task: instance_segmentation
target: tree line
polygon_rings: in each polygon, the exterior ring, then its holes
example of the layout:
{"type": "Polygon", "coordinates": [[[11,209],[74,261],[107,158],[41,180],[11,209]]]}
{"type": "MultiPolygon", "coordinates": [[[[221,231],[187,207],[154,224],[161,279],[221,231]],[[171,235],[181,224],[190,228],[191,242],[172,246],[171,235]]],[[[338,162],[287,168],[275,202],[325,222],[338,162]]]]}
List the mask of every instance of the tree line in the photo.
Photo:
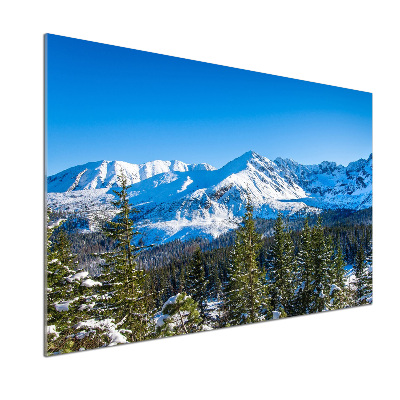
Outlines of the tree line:
{"type": "Polygon", "coordinates": [[[94,274],[82,268],[71,250],[71,245],[61,219],[48,226],[47,261],[47,354],[57,354],[108,346],[255,322],[338,309],[372,303],[372,241],[369,231],[350,240],[353,264],[351,274],[347,271],[344,251],[348,237],[338,227],[324,228],[320,217],[312,227],[306,218],[299,233],[291,231],[280,214],[274,223],[273,236],[264,238],[257,232],[251,202],[247,202],[246,211],[239,228],[235,231],[233,245],[215,249],[201,249],[198,243],[191,243],[192,255],[183,259],[170,258],[167,265],[160,268],[146,268],[143,262],[138,262],[141,253],[151,254],[154,249],[147,249],[139,239],[139,233],[135,228],[135,210],[129,205],[127,181],[121,176],[121,188],[114,191],[116,198],[113,204],[118,211],[116,217],[102,225],[102,234],[107,238],[108,250],[97,255],[101,260],[94,274]],[[269,246],[265,248],[265,240],[269,240],[269,246]]]}

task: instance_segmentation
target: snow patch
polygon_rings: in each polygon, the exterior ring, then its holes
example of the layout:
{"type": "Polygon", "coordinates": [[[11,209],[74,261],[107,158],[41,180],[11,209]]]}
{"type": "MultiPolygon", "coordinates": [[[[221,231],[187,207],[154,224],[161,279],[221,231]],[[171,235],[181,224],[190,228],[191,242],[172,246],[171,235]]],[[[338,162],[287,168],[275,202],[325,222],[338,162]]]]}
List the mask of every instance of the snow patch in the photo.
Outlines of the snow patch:
{"type": "Polygon", "coordinates": [[[60,312],[64,312],[69,310],[69,304],[72,302],[70,301],[65,301],[58,303],[54,304],[56,311],[60,312]]]}
{"type": "Polygon", "coordinates": [[[102,283],[100,282],[95,281],[91,279],[88,279],[84,281],[81,284],[81,286],[88,287],[98,286],[102,286],[102,283]]]}
{"type": "Polygon", "coordinates": [[[277,311],[272,311],[272,314],[273,320],[279,319],[281,314],[281,312],[277,311]]]}
{"type": "Polygon", "coordinates": [[[180,193],[186,190],[188,186],[192,183],[193,183],[193,180],[189,177],[191,176],[188,176],[182,186],[181,189],[177,190],[177,193],[180,193]]]}

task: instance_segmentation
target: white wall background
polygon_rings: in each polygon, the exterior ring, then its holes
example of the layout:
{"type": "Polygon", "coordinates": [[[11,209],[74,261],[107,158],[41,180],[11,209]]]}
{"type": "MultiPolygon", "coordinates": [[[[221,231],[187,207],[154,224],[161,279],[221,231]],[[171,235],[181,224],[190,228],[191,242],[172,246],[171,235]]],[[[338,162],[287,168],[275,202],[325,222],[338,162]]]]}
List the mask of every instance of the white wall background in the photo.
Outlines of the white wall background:
{"type": "Polygon", "coordinates": [[[31,399],[41,396],[54,399],[165,398],[208,398],[393,399],[398,395],[399,359],[398,289],[399,265],[398,169],[399,147],[399,24],[395,1],[211,1],[69,1],[12,1],[2,3],[0,13],[1,45],[0,82],[1,104],[1,275],[1,336],[2,392],[5,399],[31,399]],[[43,117],[43,36],[46,32],[295,78],[373,92],[374,98],[374,306],[218,331],[45,359],[42,355],[42,286],[43,117]]]}

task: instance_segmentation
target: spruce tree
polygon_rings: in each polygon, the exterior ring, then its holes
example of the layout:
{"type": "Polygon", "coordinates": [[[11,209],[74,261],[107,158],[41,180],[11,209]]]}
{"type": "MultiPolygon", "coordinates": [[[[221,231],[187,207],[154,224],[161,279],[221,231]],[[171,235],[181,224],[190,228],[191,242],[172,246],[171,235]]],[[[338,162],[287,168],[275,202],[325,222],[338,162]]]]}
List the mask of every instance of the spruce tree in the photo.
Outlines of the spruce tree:
{"type": "Polygon", "coordinates": [[[270,314],[274,311],[280,312],[282,317],[289,315],[293,315],[294,311],[294,299],[295,271],[296,267],[294,251],[294,245],[289,232],[285,231],[282,216],[283,215],[279,214],[274,226],[274,240],[270,255],[270,260],[267,271],[268,275],[268,290],[270,305],[270,314]]]}
{"type": "MultiPolygon", "coordinates": [[[[47,339],[48,351],[55,347],[51,343],[55,338],[59,336],[60,332],[66,328],[68,319],[66,315],[59,312],[62,309],[55,306],[67,300],[68,282],[66,278],[71,274],[72,270],[58,259],[58,253],[54,248],[54,230],[64,221],[60,220],[52,224],[50,222],[50,208],[47,211],[47,249],[46,272],[46,289],[47,293],[46,300],[48,334],[47,339]]],[[[65,303],[64,309],[68,309],[68,303],[65,303]]]]}
{"type": "Polygon", "coordinates": [[[356,258],[354,267],[355,283],[354,304],[357,305],[369,304],[372,303],[372,262],[370,265],[367,261],[367,257],[364,250],[362,246],[360,245],[356,255],[356,258]]]}
{"type": "Polygon", "coordinates": [[[222,285],[221,280],[219,276],[219,272],[218,263],[215,263],[213,268],[212,271],[212,277],[213,281],[212,282],[212,286],[210,292],[214,299],[219,300],[222,294],[222,285]]]}
{"type": "Polygon", "coordinates": [[[258,263],[258,257],[261,247],[261,237],[256,231],[253,216],[253,208],[249,200],[248,201],[245,214],[243,218],[241,226],[237,229],[234,247],[232,254],[232,263],[229,268],[228,277],[228,281],[224,293],[225,302],[224,307],[227,313],[227,323],[230,325],[235,325],[256,322],[264,319],[265,300],[265,279],[264,274],[258,263]]]}
{"type": "Polygon", "coordinates": [[[346,278],[345,273],[345,264],[342,252],[340,245],[339,245],[335,253],[335,254],[331,269],[329,272],[330,293],[330,309],[339,309],[344,308],[349,306],[349,296],[348,289],[345,283],[346,278]]]}
{"type": "Polygon", "coordinates": [[[367,267],[365,273],[366,296],[366,303],[368,304],[372,304],[373,300],[373,265],[372,244],[372,238],[371,238],[368,243],[366,254],[366,261],[367,267]]]}
{"type": "Polygon", "coordinates": [[[84,271],[76,271],[77,266],[74,255],[72,255],[70,242],[64,229],[60,226],[63,220],[57,222],[48,226],[47,257],[47,321],[49,334],[47,338],[47,350],[49,354],[57,352],[62,352],[64,353],[76,350],[73,325],[81,321],[87,314],[83,304],[90,296],[91,289],[85,286],[81,279],[87,277],[88,273],[84,271]]]}
{"type": "Polygon", "coordinates": [[[322,218],[319,216],[317,224],[313,227],[311,236],[312,240],[312,263],[313,267],[312,271],[311,296],[310,312],[315,313],[329,310],[330,306],[330,301],[329,294],[330,290],[329,279],[329,272],[332,261],[333,249],[331,243],[325,239],[324,230],[322,226],[322,218]]]}
{"type": "Polygon", "coordinates": [[[186,295],[186,293],[179,293],[175,296],[173,296],[168,299],[163,306],[162,311],[162,315],[157,319],[156,328],[157,335],[161,337],[191,333],[202,330],[201,325],[202,320],[196,302],[191,297],[186,295]]]}
{"type": "Polygon", "coordinates": [[[205,318],[205,311],[207,303],[207,288],[208,282],[205,277],[204,262],[204,258],[199,246],[195,251],[192,259],[186,272],[186,288],[188,293],[198,304],[200,310],[200,314],[203,319],[205,318]]]}
{"type": "Polygon", "coordinates": [[[312,302],[312,295],[311,286],[313,271],[312,248],[311,228],[309,226],[308,219],[306,218],[303,229],[302,229],[301,233],[299,249],[297,260],[298,269],[296,278],[295,303],[295,307],[294,314],[299,315],[308,314],[310,311],[310,306],[312,302]]]}
{"type": "Polygon", "coordinates": [[[186,285],[186,270],[185,266],[182,266],[179,275],[179,280],[178,278],[179,284],[179,291],[182,292],[183,292],[186,285]]]}
{"type": "Polygon", "coordinates": [[[140,341],[149,337],[151,320],[151,295],[145,290],[150,286],[146,284],[146,274],[144,270],[137,267],[136,259],[140,248],[133,243],[134,237],[140,233],[134,229],[134,215],[137,211],[129,204],[128,189],[127,181],[125,176],[119,176],[121,186],[119,190],[112,190],[117,198],[113,204],[118,211],[114,219],[103,225],[103,232],[114,242],[114,249],[103,256],[105,262],[101,278],[103,286],[97,290],[102,297],[103,303],[98,308],[101,313],[100,318],[108,317],[113,319],[116,325],[130,341],[140,341]]]}

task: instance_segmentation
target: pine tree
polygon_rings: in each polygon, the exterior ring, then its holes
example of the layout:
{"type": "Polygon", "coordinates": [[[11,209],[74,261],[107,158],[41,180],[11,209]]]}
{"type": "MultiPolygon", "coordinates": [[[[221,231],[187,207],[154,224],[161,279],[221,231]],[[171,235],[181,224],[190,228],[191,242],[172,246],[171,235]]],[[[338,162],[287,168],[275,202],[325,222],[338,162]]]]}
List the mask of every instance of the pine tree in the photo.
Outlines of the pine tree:
{"type": "Polygon", "coordinates": [[[341,248],[342,247],[338,246],[334,258],[331,269],[329,272],[330,294],[330,309],[339,309],[344,308],[349,306],[349,298],[348,289],[345,283],[345,264],[341,248]]]}
{"type": "Polygon", "coordinates": [[[103,231],[114,243],[114,250],[103,256],[105,262],[101,278],[103,285],[98,291],[104,301],[97,309],[102,313],[99,318],[111,317],[120,331],[131,341],[140,341],[149,337],[151,320],[151,295],[145,290],[150,286],[146,284],[146,274],[144,270],[138,268],[136,260],[140,247],[133,245],[133,238],[139,234],[134,228],[134,215],[137,211],[129,205],[128,191],[129,187],[125,176],[119,176],[121,185],[120,190],[113,190],[117,198],[113,203],[118,212],[115,218],[103,225],[103,231]]]}
{"type": "Polygon", "coordinates": [[[312,262],[313,268],[312,272],[311,293],[312,297],[310,307],[310,312],[314,313],[329,310],[330,306],[330,301],[329,294],[330,290],[329,279],[329,271],[332,260],[333,250],[330,242],[325,239],[321,216],[320,218],[319,216],[317,224],[313,227],[311,236],[312,240],[312,262]]]}
{"type": "Polygon", "coordinates": [[[253,216],[253,207],[248,200],[245,213],[241,225],[236,232],[236,237],[232,257],[233,262],[229,268],[228,281],[224,293],[225,302],[224,307],[227,312],[227,323],[230,325],[235,325],[256,322],[265,318],[263,314],[265,307],[265,281],[264,274],[258,263],[258,257],[261,247],[261,237],[256,231],[253,216]]]}
{"type": "Polygon", "coordinates": [[[197,304],[191,297],[186,295],[186,293],[178,293],[177,295],[169,298],[162,307],[162,314],[158,319],[156,325],[156,329],[158,336],[164,337],[168,336],[177,335],[196,332],[201,330],[201,319],[197,304]]]}
{"type": "Polygon", "coordinates": [[[268,275],[268,290],[270,302],[270,312],[277,311],[281,313],[281,317],[294,314],[294,298],[295,270],[296,266],[295,262],[294,245],[289,232],[285,232],[283,222],[282,215],[279,215],[274,226],[274,240],[270,255],[270,260],[267,271],[268,275]]]}
{"type": "Polygon", "coordinates": [[[64,220],[61,220],[49,226],[47,234],[48,239],[47,245],[47,321],[49,334],[47,338],[47,350],[49,354],[56,352],[68,352],[73,351],[75,342],[73,332],[73,325],[80,321],[85,316],[85,312],[81,305],[90,294],[87,287],[82,286],[81,279],[87,276],[87,272],[82,272],[76,271],[75,257],[71,253],[70,243],[64,229],[59,227],[64,220]]]}
{"type": "Polygon", "coordinates": [[[186,285],[186,271],[185,266],[183,266],[180,271],[179,276],[179,291],[182,292],[183,292],[186,285]]]}
{"type": "Polygon", "coordinates": [[[312,245],[311,230],[308,223],[308,219],[306,218],[301,234],[299,252],[298,251],[297,262],[298,268],[296,280],[297,287],[295,291],[295,307],[294,314],[299,315],[308,314],[310,311],[310,307],[312,300],[312,296],[311,285],[313,272],[312,251],[312,245]]]}
{"type": "MultiPolygon", "coordinates": [[[[362,246],[360,245],[356,255],[355,266],[354,264],[355,286],[355,294],[354,304],[357,305],[369,304],[372,303],[372,262],[370,265],[367,261],[367,257],[364,250],[362,246]]],[[[369,260],[372,261],[370,257],[369,260]]]]}
{"type": "Polygon", "coordinates": [[[92,290],[90,289],[95,285],[100,284],[90,279],[88,272],[78,267],[76,256],[71,253],[71,244],[65,231],[62,227],[57,232],[54,243],[53,250],[57,256],[57,258],[61,263],[69,271],[69,275],[66,277],[65,284],[67,294],[70,299],[68,307],[68,313],[63,311],[63,315],[68,316],[68,321],[70,326],[80,321],[89,315],[83,310],[88,309],[83,306],[85,301],[87,300],[91,301],[92,290]]]}
{"type": "Polygon", "coordinates": [[[218,301],[220,298],[222,294],[222,284],[219,275],[218,263],[215,263],[213,268],[212,271],[212,279],[213,277],[212,287],[210,291],[212,297],[218,301]]]}
{"type": "Polygon", "coordinates": [[[54,247],[54,232],[61,224],[63,221],[62,219],[50,225],[50,208],[47,211],[47,252],[46,285],[47,294],[46,299],[48,334],[47,340],[48,350],[52,351],[56,350],[52,341],[59,336],[60,332],[66,329],[68,320],[66,313],[61,313],[61,310],[68,310],[68,284],[67,277],[72,274],[72,270],[60,260],[58,252],[54,247]],[[65,307],[60,307],[62,302],[65,307]]]}
{"type": "Polygon", "coordinates": [[[373,300],[373,266],[372,245],[372,236],[368,241],[368,243],[366,253],[366,260],[365,281],[366,303],[368,304],[372,304],[373,300]]]}
{"type": "Polygon", "coordinates": [[[202,253],[199,247],[197,247],[194,253],[193,257],[189,266],[186,272],[186,288],[188,293],[198,304],[200,310],[200,314],[203,319],[205,318],[205,311],[207,303],[207,288],[208,282],[205,277],[204,262],[204,258],[202,253]]]}
{"type": "Polygon", "coordinates": [[[70,246],[64,230],[59,228],[64,221],[61,219],[50,225],[50,208],[47,211],[47,258],[46,281],[46,288],[47,292],[46,301],[48,334],[47,337],[47,350],[49,354],[55,352],[68,351],[71,346],[71,341],[65,339],[65,333],[70,326],[69,321],[71,310],[70,304],[73,300],[73,290],[67,278],[76,271],[72,270],[74,259],[71,254],[70,250],[70,246]]]}

